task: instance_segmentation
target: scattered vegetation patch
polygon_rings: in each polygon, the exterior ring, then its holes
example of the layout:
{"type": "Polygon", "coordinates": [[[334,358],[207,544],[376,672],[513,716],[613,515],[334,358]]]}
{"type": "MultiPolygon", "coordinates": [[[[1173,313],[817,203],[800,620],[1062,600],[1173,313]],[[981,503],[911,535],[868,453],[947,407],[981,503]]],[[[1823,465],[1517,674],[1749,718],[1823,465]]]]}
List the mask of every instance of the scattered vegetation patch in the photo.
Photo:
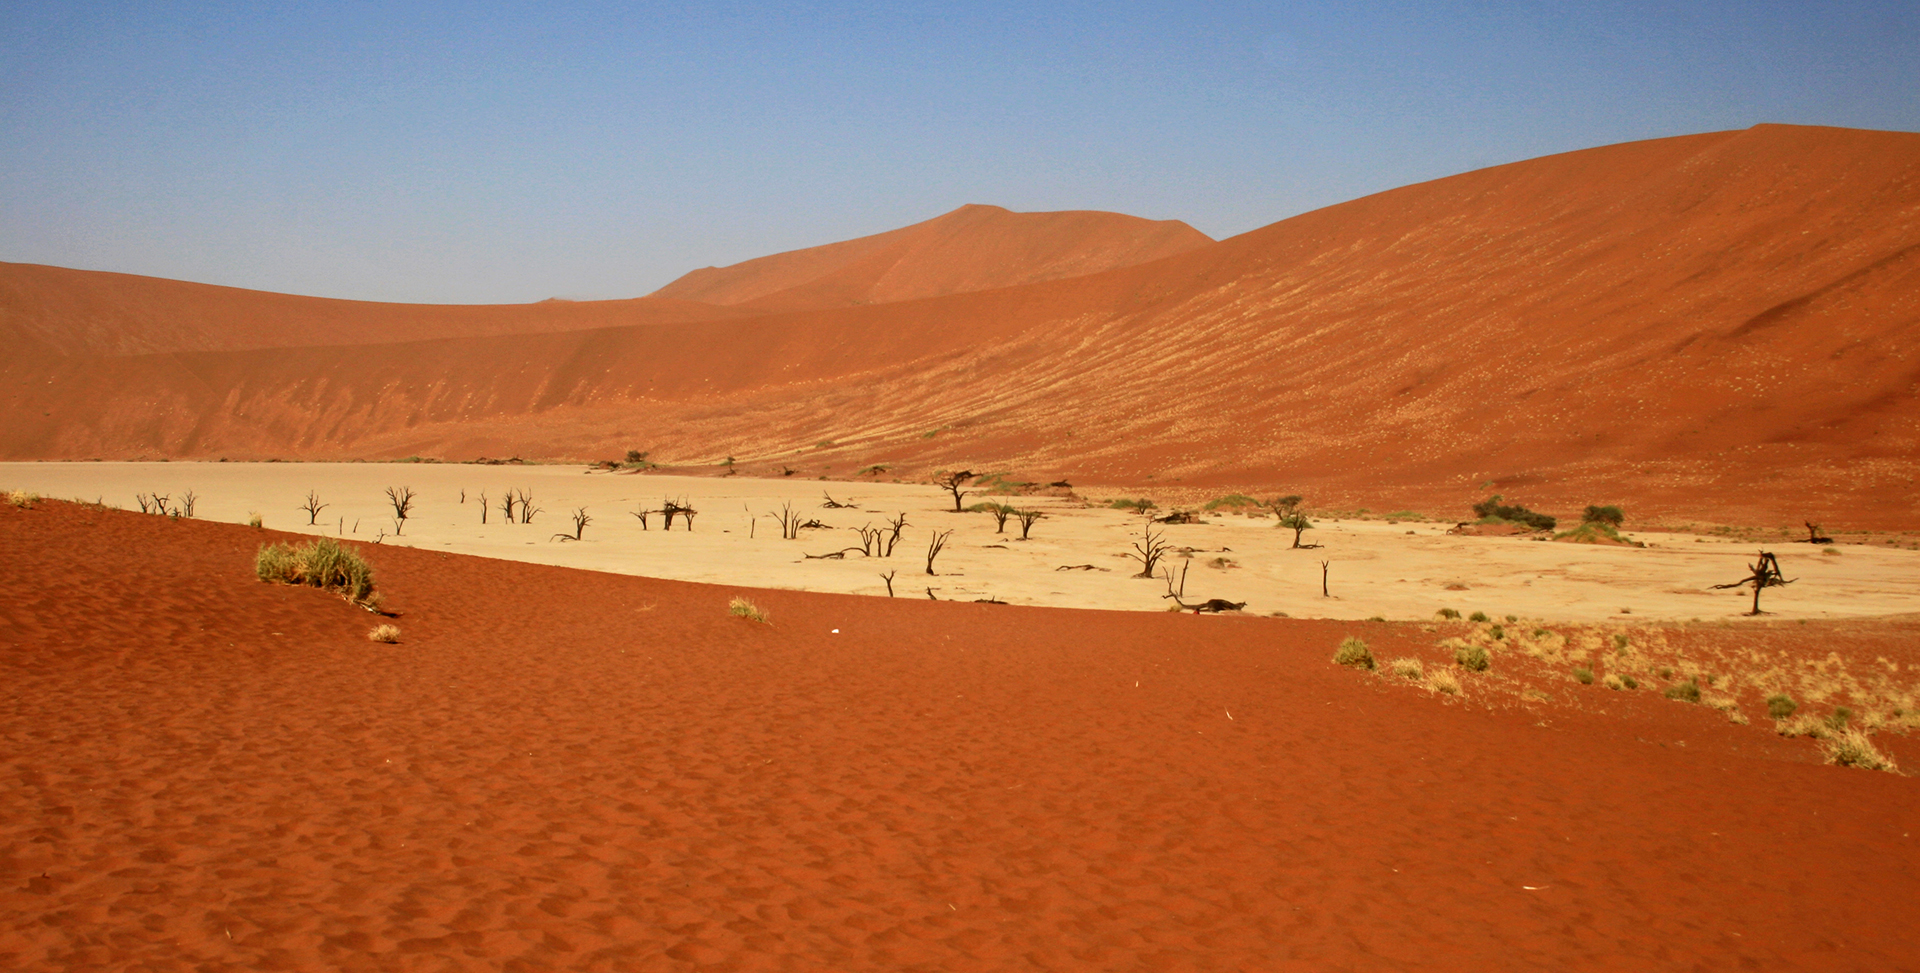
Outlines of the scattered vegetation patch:
{"type": "Polygon", "coordinates": [[[1495,524],[1517,524],[1536,530],[1553,530],[1557,523],[1555,517],[1534,512],[1521,505],[1501,503],[1503,496],[1496,494],[1481,502],[1474,504],[1472,508],[1480,523],[1495,524]]]}
{"type": "Polygon", "coordinates": [[[1614,528],[1620,527],[1624,521],[1624,512],[1620,507],[1611,505],[1588,505],[1582,515],[1582,524],[1596,524],[1614,528]]]}
{"type": "Polygon", "coordinates": [[[1602,685],[1611,690],[1622,691],[1632,688],[1629,684],[1628,680],[1619,675],[1610,673],[1603,677],[1601,681],[1602,685]]]}
{"type": "Polygon", "coordinates": [[[1367,643],[1358,637],[1349,636],[1342,641],[1332,659],[1336,664],[1372,671],[1377,664],[1367,643]]]}
{"type": "Polygon", "coordinates": [[[1555,534],[1552,539],[1557,542],[1639,547],[1645,547],[1643,543],[1631,540],[1619,534],[1616,528],[1610,524],[1597,522],[1586,522],[1574,529],[1555,534]]]}
{"type": "Polygon", "coordinates": [[[1577,681],[1584,685],[1591,685],[1594,681],[1594,675],[1591,669],[1587,668],[1575,668],[1572,674],[1577,681]]]}
{"type": "Polygon", "coordinates": [[[1208,500],[1203,506],[1204,510],[1210,512],[1224,510],[1235,513],[1264,515],[1264,505],[1259,501],[1251,497],[1236,493],[1208,500]]]}
{"type": "Polygon", "coordinates": [[[765,624],[770,624],[770,617],[768,613],[744,597],[736,596],[729,602],[729,613],[734,616],[765,624]]]}
{"type": "Polygon", "coordinates": [[[1483,672],[1490,668],[1490,659],[1485,647],[1475,644],[1459,646],[1455,651],[1455,662],[1460,668],[1475,672],[1483,672]]]}
{"type": "Polygon", "coordinates": [[[1434,672],[1426,681],[1426,686],[1432,691],[1452,695],[1461,695],[1462,687],[1457,677],[1450,671],[1442,669],[1434,672]]]}
{"type": "Polygon", "coordinates": [[[1153,500],[1145,498],[1133,499],[1120,498],[1112,501],[1107,505],[1113,509],[1127,510],[1143,514],[1157,507],[1153,500]]]}
{"type": "Polygon", "coordinates": [[[376,606],[372,568],[356,551],[328,538],[320,538],[302,545],[274,544],[261,545],[256,556],[256,573],[261,581],[311,586],[338,592],[350,601],[372,608],[376,606]]]}
{"type": "Polygon", "coordinates": [[[1662,692],[1666,698],[1692,703],[1699,703],[1701,699],[1701,691],[1696,681],[1690,680],[1669,686],[1662,692]]]}

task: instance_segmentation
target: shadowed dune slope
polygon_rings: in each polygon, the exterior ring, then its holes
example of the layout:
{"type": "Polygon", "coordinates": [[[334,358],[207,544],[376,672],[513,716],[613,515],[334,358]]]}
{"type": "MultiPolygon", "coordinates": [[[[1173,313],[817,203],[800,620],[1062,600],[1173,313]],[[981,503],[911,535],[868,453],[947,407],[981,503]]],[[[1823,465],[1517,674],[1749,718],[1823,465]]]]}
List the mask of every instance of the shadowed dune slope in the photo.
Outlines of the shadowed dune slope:
{"type": "MultiPolygon", "coordinates": [[[[0,623],[8,702],[0,721],[0,966],[22,973],[92,969],[781,970],[1912,969],[1920,939],[1910,915],[1920,888],[1912,778],[1771,757],[1785,745],[1706,708],[1646,699],[1640,717],[1485,705],[1472,677],[1465,702],[1447,702],[1328,661],[1352,623],[1065,610],[720,588],[364,544],[402,635],[396,646],[366,639],[378,619],[325,592],[253,581],[256,545],[291,535],[50,503],[26,511],[0,504],[0,551],[10,579],[0,623]],[[726,614],[736,593],[771,612],[767,626],[726,614]]],[[[1414,625],[1367,625],[1375,653],[1387,659],[1434,642],[1414,625]]]]}
{"type": "Polygon", "coordinates": [[[1087,276],[889,304],[549,335],[419,342],[404,346],[68,359],[0,364],[5,458],[113,456],[610,456],[632,446],[686,462],[743,461],[843,474],[868,463],[994,467],[1083,481],[1286,485],[1341,499],[1452,509],[1493,488],[1536,505],[1618,502],[1689,517],[1828,518],[1857,527],[1911,522],[1920,486],[1920,135],[1771,125],[1572,152],[1410,186],[1310,213],[1180,255],[1087,276]]]}
{"type": "Polygon", "coordinates": [[[704,268],[685,275],[652,295],[770,310],[799,310],[891,302],[997,288],[1077,276],[1138,264],[1212,245],[1212,239],[1180,221],[1151,221],[1115,213],[1087,211],[1015,213],[996,206],[968,205],[931,220],[868,237],[754,259],[723,268],[704,268]]]}
{"type": "Polygon", "coordinates": [[[230,351],[282,347],[367,345],[432,339],[544,333],[652,323],[681,323],[739,317],[741,312],[685,301],[655,298],[584,302],[552,300],[526,305],[412,305],[305,297],[131,275],[0,262],[0,339],[10,344],[29,342],[39,349],[65,355],[131,355],[192,351],[230,351]]]}

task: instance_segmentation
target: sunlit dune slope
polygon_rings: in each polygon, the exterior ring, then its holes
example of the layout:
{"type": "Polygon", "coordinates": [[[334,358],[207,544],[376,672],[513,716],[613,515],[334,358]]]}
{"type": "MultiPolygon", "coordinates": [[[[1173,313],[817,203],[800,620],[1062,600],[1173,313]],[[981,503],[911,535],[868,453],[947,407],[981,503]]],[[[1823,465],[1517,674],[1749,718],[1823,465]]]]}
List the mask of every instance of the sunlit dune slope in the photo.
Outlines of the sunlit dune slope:
{"type": "Polygon", "coordinates": [[[525,305],[410,305],[305,297],[131,275],[0,262],[0,338],[12,348],[24,343],[63,355],[122,355],[193,351],[231,351],[275,347],[365,345],[434,339],[543,333],[640,324],[705,321],[741,316],[741,312],[687,301],[655,298],[583,302],[551,300],[525,305]]]}
{"type": "Polygon", "coordinates": [[[1214,241],[1180,221],[1151,221],[1121,214],[1086,211],[1015,213],[996,206],[968,205],[931,220],[876,235],[754,259],[723,268],[706,268],[686,274],[652,296],[773,310],[805,310],[891,302],[997,288],[1077,276],[1138,264],[1210,246],[1214,241]]]}
{"type": "Polygon", "coordinates": [[[1409,186],[1321,210],[1162,260],[1080,277],[920,300],[699,323],[290,352],[213,352],[0,366],[8,422],[0,447],[6,458],[113,456],[611,456],[635,447],[667,459],[842,474],[881,461],[907,476],[946,463],[1086,481],[1294,487],[1328,501],[1418,505],[1443,516],[1491,489],[1546,507],[1613,501],[1690,517],[1813,518],[1848,524],[1911,523],[1920,487],[1920,134],[1762,126],[1567,153],[1409,186]]]}

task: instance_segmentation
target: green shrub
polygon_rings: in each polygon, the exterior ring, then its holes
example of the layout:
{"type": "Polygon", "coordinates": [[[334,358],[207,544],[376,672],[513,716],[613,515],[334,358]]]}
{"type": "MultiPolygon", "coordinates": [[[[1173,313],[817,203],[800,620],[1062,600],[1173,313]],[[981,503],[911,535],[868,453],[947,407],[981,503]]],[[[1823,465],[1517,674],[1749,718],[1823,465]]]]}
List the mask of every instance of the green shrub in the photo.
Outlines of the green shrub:
{"type": "Polygon", "coordinates": [[[1384,616],[1377,615],[1371,616],[1366,620],[1369,622],[1374,622],[1383,623],[1387,621],[1384,616]]]}
{"type": "Polygon", "coordinates": [[[1489,629],[1489,636],[1496,641],[1504,641],[1506,636],[1503,626],[1496,624],[1489,629]]]}
{"type": "Polygon", "coordinates": [[[1666,698],[1695,703],[1700,702],[1701,694],[1698,684],[1692,680],[1669,686],[1663,694],[1666,698]]]}
{"type": "Polygon", "coordinates": [[[1588,505],[1582,515],[1582,523],[1602,524],[1616,529],[1624,523],[1624,513],[1620,507],[1611,505],[1604,506],[1594,505],[1588,505]]]}
{"type": "Polygon", "coordinates": [[[1470,671],[1479,672],[1486,671],[1490,666],[1490,659],[1484,647],[1477,645],[1465,645],[1455,650],[1455,662],[1462,668],[1470,671]]]}
{"type": "Polygon", "coordinates": [[[1628,636],[1622,633],[1615,633],[1612,638],[1616,653],[1624,655],[1630,643],[1628,636]]]}
{"type": "Polygon", "coordinates": [[[1259,508],[1261,505],[1259,501],[1251,497],[1236,493],[1212,499],[1203,505],[1203,510],[1212,511],[1225,507],[1236,511],[1251,508],[1259,508]]]}
{"type": "Polygon", "coordinates": [[[1490,621],[1489,617],[1483,611],[1475,611],[1468,616],[1469,621],[1477,623],[1482,623],[1490,621]]]}
{"type": "Polygon", "coordinates": [[[1621,678],[1622,685],[1627,689],[1632,690],[1639,688],[1639,683],[1631,675],[1623,675],[1621,678]]]}
{"type": "Polygon", "coordinates": [[[370,601],[374,586],[372,569],[358,553],[330,538],[320,538],[302,545],[272,544],[262,545],[256,555],[256,574],[262,581],[306,585],[339,592],[350,601],[364,604],[370,601]]]}
{"type": "Polygon", "coordinates": [[[1517,504],[1502,504],[1503,496],[1493,495],[1486,500],[1473,505],[1474,514],[1484,523],[1509,523],[1522,525],[1537,530],[1553,530],[1558,521],[1552,516],[1537,513],[1517,504]]]}
{"type": "Polygon", "coordinates": [[[1573,670],[1573,675],[1576,680],[1584,685],[1591,685],[1594,681],[1594,675],[1590,668],[1578,668],[1573,670]]]}
{"type": "Polygon", "coordinates": [[[1343,640],[1333,657],[1333,661],[1340,665],[1369,670],[1373,670],[1376,664],[1367,642],[1357,637],[1349,636],[1343,640]]]}
{"type": "Polygon", "coordinates": [[[1140,513],[1144,513],[1155,508],[1156,504],[1150,499],[1145,498],[1133,499],[1122,498],[1111,501],[1108,506],[1113,509],[1128,510],[1140,513]]]}
{"type": "Polygon", "coordinates": [[[1451,608],[1442,608],[1437,613],[1438,617],[1449,620],[1458,620],[1461,616],[1457,610],[1451,608]]]}

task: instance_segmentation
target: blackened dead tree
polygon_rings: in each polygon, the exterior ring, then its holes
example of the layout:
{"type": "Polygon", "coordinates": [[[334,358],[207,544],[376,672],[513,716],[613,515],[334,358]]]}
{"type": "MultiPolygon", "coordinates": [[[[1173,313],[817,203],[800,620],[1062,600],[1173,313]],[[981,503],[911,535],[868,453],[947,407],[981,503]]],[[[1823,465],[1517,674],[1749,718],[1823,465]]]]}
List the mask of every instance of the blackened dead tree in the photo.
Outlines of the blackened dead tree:
{"type": "Polygon", "coordinates": [[[1323,597],[1330,597],[1328,586],[1328,576],[1330,565],[1330,560],[1323,559],[1319,562],[1323,570],[1323,597]]]}
{"type": "Polygon", "coordinates": [[[780,510],[769,512],[769,516],[774,518],[780,526],[782,539],[797,539],[800,526],[799,516],[790,502],[785,502],[780,510]]]}
{"type": "Polygon", "coordinates": [[[933,476],[933,482],[952,494],[954,501],[954,512],[958,513],[963,512],[962,501],[964,494],[963,487],[976,477],[971,470],[953,472],[955,471],[939,470],[933,476]]]}
{"type": "Polygon", "coordinates": [[[404,523],[409,517],[415,497],[414,493],[410,488],[404,487],[388,487],[385,492],[395,513],[396,536],[401,535],[404,523]]]}
{"type": "Polygon", "coordinates": [[[902,531],[907,524],[907,515],[902,511],[893,519],[888,522],[890,532],[884,546],[884,552],[879,556],[886,557],[891,557],[893,551],[900,539],[902,531]]]}
{"type": "Polygon", "coordinates": [[[890,598],[894,597],[893,582],[896,573],[893,569],[880,575],[885,582],[888,592],[890,598]]]}
{"type": "Polygon", "coordinates": [[[487,521],[489,506],[486,494],[483,490],[478,496],[478,503],[481,514],[482,524],[485,525],[487,521]]]}
{"type": "Polygon", "coordinates": [[[1834,543],[1832,538],[1821,533],[1820,526],[1809,522],[1804,522],[1809,533],[1809,537],[1806,542],[1812,544],[1819,545],[1830,544],[1834,543]]]}
{"type": "Polygon", "coordinates": [[[1028,539],[1032,525],[1039,519],[1043,519],[1045,514],[1037,510],[1015,510],[1014,515],[1021,525],[1021,540],[1028,539]]]}
{"type": "Polygon", "coordinates": [[[931,537],[926,559],[926,574],[935,576],[934,565],[935,559],[945,546],[953,531],[949,530],[944,532],[936,530],[931,537]]]}
{"type": "Polygon", "coordinates": [[[1164,539],[1163,534],[1155,534],[1153,527],[1153,521],[1149,518],[1143,526],[1143,540],[1132,543],[1133,551],[1124,556],[1139,561],[1142,565],[1142,571],[1132,577],[1150,579],[1155,576],[1155,567],[1171,546],[1164,539]]]}
{"type": "Polygon", "coordinates": [[[1182,563],[1182,568],[1177,577],[1171,568],[1163,568],[1162,576],[1167,585],[1168,591],[1162,598],[1172,600],[1180,609],[1200,614],[1243,610],[1246,602],[1235,603],[1224,599],[1215,598],[1195,603],[1184,603],[1184,581],[1191,562],[1182,563]]]}
{"type": "Polygon", "coordinates": [[[823,490],[823,496],[826,500],[820,505],[824,508],[831,509],[857,509],[857,506],[851,502],[842,503],[835,500],[831,497],[830,492],[823,490]]]}
{"type": "Polygon", "coordinates": [[[578,509],[570,515],[575,527],[573,534],[559,533],[552,535],[552,539],[580,541],[582,537],[584,526],[592,522],[586,511],[585,507],[578,509]]]}
{"type": "Polygon", "coordinates": [[[533,505],[530,491],[522,490],[519,495],[520,524],[530,524],[534,516],[543,510],[533,505]]]}
{"type": "Polygon", "coordinates": [[[885,531],[880,528],[874,528],[869,524],[855,529],[861,540],[861,551],[868,556],[873,556],[882,544],[885,536],[885,531]]]}
{"type": "Polygon", "coordinates": [[[1713,589],[1732,589],[1751,584],[1754,590],[1752,610],[1746,614],[1754,616],[1765,614],[1760,608],[1760,593],[1765,588],[1790,584],[1797,580],[1784,578],[1775,555],[1761,550],[1758,562],[1749,565],[1750,576],[1731,583],[1709,586],[1713,589]]]}
{"type": "Polygon", "coordinates": [[[195,506],[198,498],[196,494],[190,489],[182,496],[180,505],[181,515],[192,519],[195,515],[195,506]]]}
{"type": "Polygon", "coordinates": [[[649,516],[657,511],[652,510],[640,507],[637,505],[635,510],[629,513],[638,519],[643,530],[649,530],[649,516]]]}
{"type": "Polygon", "coordinates": [[[510,489],[503,497],[500,507],[506,523],[511,524],[515,522],[515,512],[517,503],[516,492],[510,489]]]}
{"type": "Polygon", "coordinates": [[[317,516],[320,511],[330,504],[319,503],[317,491],[310,490],[305,502],[298,509],[309,513],[309,526],[315,525],[317,521],[317,516]]]}

